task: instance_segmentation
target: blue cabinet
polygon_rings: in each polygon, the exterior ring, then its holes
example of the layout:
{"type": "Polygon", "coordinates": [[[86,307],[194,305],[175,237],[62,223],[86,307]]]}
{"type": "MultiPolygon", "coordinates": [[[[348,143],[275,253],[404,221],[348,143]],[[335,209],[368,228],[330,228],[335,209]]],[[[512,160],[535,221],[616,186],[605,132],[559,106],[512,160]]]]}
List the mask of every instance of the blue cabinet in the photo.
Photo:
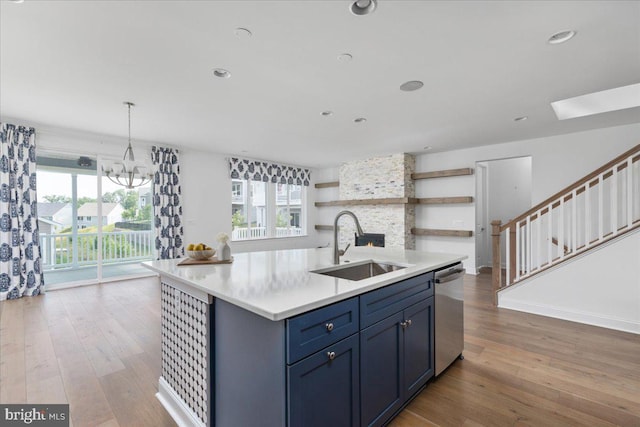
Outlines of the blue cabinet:
{"type": "Polygon", "coordinates": [[[405,310],[405,319],[411,320],[411,324],[404,329],[404,364],[405,368],[404,375],[404,393],[405,399],[413,396],[434,374],[434,297],[431,297],[426,300],[412,306],[405,310]]]}
{"type": "Polygon", "coordinates": [[[434,316],[433,305],[434,297],[429,297],[361,331],[360,336],[361,366],[361,426],[382,426],[415,395],[434,373],[434,330],[433,326],[434,316]]]}
{"type": "Polygon", "coordinates": [[[429,272],[370,292],[365,294],[300,315],[286,321],[287,405],[287,423],[289,427],[381,426],[387,423],[426,383],[434,375],[434,318],[433,273],[429,272]]]}
{"type": "Polygon", "coordinates": [[[355,334],[308,357],[288,367],[288,391],[289,412],[288,426],[293,427],[342,427],[358,426],[360,422],[359,379],[359,354],[358,335],[355,334]]]}
{"type": "Polygon", "coordinates": [[[434,273],[431,272],[407,279],[362,295],[360,297],[360,327],[363,329],[391,315],[396,313],[413,304],[423,300],[434,295],[434,290],[433,283],[434,273]]]}
{"type": "Polygon", "coordinates": [[[403,313],[399,312],[361,331],[360,336],[361,358],[361,403],[362,425],[371,426],[382,425],[390,416],[400,409],[403,403],[403,388],[402,379],[404,371],[404,361],[403,331],[400,325],[403,320],[403,313]]]}
{"type": "Polygon", "coordinates": [[[356,297],[297,316],[286,321],[287,353],[287,363],[291,364],[325,347],[351,335],[359,331],[358,298],[356,297]]]}

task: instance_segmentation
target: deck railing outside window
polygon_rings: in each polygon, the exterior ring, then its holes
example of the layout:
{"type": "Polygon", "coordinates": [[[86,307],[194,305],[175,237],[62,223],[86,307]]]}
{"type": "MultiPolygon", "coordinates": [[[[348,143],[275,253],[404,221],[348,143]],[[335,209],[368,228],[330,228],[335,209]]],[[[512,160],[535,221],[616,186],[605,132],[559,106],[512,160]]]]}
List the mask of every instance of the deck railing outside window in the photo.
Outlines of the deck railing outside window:
{"type": "MultiPolygon", "coordinates": [[[[237,227],[232,230],[232,241],[239,240],[265,238],[267,237],[267,231],[266,227],[254,227],[250,228],[242,227],[237,227]]],[[[303,234],[302,228],[298,227],[276,227],[276,233],[275,237],[299,236],[303,234]]]]}
{"type": "MultiPolygon", "coordinates": [[[[69,233],[60,233],[58,234],[40,234],[40,242],[44,269],[47,270],[68,267],[75,267],[96,264],[98,257],[98,233],[78,233],[75,237],[69,233]],[[73,243],[73,238],[77,239],[77,245],[73,243]]],[[[102,264],[120,263],[147,259],[151,259],[153,252],[153,231],[102,232],[102,264]]]]}

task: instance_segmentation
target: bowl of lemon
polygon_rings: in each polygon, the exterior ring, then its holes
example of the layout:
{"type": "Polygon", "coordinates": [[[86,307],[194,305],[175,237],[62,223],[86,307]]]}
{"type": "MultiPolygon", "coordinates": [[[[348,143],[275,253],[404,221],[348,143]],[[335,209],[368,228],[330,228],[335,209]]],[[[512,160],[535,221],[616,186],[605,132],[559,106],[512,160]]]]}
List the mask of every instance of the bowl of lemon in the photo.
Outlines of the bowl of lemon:
{"type": "Polygon", "coordinates": [[[214,256],[216,251],[208,245],[201,243],[197,244],[189,244],[186,251],[189,258],[196,260],[204,260],[209,259],[214,256]]]}

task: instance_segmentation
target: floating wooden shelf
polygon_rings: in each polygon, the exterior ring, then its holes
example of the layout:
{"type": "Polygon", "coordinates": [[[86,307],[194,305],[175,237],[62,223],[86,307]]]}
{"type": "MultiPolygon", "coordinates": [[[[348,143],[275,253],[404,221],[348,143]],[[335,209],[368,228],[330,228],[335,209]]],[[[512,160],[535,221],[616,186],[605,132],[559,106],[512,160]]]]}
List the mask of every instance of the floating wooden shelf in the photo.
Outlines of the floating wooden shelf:
{"type": "Polygon", "coordinates": [[[433,236],[456,237],[473,237],[473,231],[467,230],[452,230],[434,229],[416,228],[412,228],[411,233],[415,235],[428,236],[433,236]]]}
{"type": "Polygon", "coordinates": [[[468,203],[472,203],[475,199],[471,196],[458,196],[456,197],[446,197],[424,198],[418,198],[418,204],[453,204],[468,203]]]}
{"type": "MultiPolygon", "coordinates": [[[[467,230],[452,230],[432,229],[416,228],[412,228],[411,233],[415,235],[430,236],[458,237],[473,237],[473,231],[467,230]]],[[[315,225],[315,229],[319,231],[333,231],[334,226],[330,225],[315,225]]]]}
{"type": "Polygon", "coordinates": [[[453,204],[472,203],[475,199],[471,196],[458,196],[454,197],[419,198],[395,198],[373,199],[342,200],[323,202],[315,202],[315,207],[340,206],[369,205],[409,204],[427,204],[431,205],[442,204],[453,204]]]}
{"type": "Polygon", "coordinates": [[[333,231],[334,227],[333,225],[315,225],[315,230],[322,231],[333,231]]]}
{"type": "Polygon", "coordinates": [[[333,182],[329,182],[317,183],[315,184],[315,188],[321,189],[320,188],[338,187],[339,186],[339,182],[337,181],[333,182]]]}
{"type": "Polygon", "coordinates": [[[462,168],[460,169],[454,169],[437,171],[418,173],[414,173],[410,175],[413,180],[424,179],[438,178],[447,177],[457,176],[472,175],[473,173],[473,168],[462,168]]]}
{"type": "Polygon", "coordinates": [[[401,204],[414,204],[418,203],[418,199],[414,198],[383,198],[381,199],[369,199],[347,200],[343,200],[324,202],[315,202],[315,207],[340,206],[369,205],[378,205],[401,204]]]}

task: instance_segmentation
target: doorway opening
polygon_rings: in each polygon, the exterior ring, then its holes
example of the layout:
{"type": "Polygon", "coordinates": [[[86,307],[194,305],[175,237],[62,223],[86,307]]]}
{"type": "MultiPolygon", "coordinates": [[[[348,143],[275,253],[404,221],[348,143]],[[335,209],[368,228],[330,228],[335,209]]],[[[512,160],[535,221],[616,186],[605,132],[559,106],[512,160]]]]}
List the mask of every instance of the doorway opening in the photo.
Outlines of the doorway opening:
{"type": "Polygon", "coordinates": [[[151,187],[147,186],[128,190],[113,183],[99,173],[98,158],[83,155],[52,153],[39,153],[37,161],[38,211],[39,237],[46,283],[49,289],[150,275],[149,271],[138,264],[142,261],[152,259],[153,251],[151,187]]]}
{"type": "MultiPolygon", "coordinates": [[[[531,207],[532,188],[532,160],[531,156],[491,160],[476,162],[476,265],[479,271],[483,268],[492,266],[491,220],[501,220],[503,224],[514,218],[531,207]]],[[[504,244],[500,247],[505,248],[504,244]]]]}

